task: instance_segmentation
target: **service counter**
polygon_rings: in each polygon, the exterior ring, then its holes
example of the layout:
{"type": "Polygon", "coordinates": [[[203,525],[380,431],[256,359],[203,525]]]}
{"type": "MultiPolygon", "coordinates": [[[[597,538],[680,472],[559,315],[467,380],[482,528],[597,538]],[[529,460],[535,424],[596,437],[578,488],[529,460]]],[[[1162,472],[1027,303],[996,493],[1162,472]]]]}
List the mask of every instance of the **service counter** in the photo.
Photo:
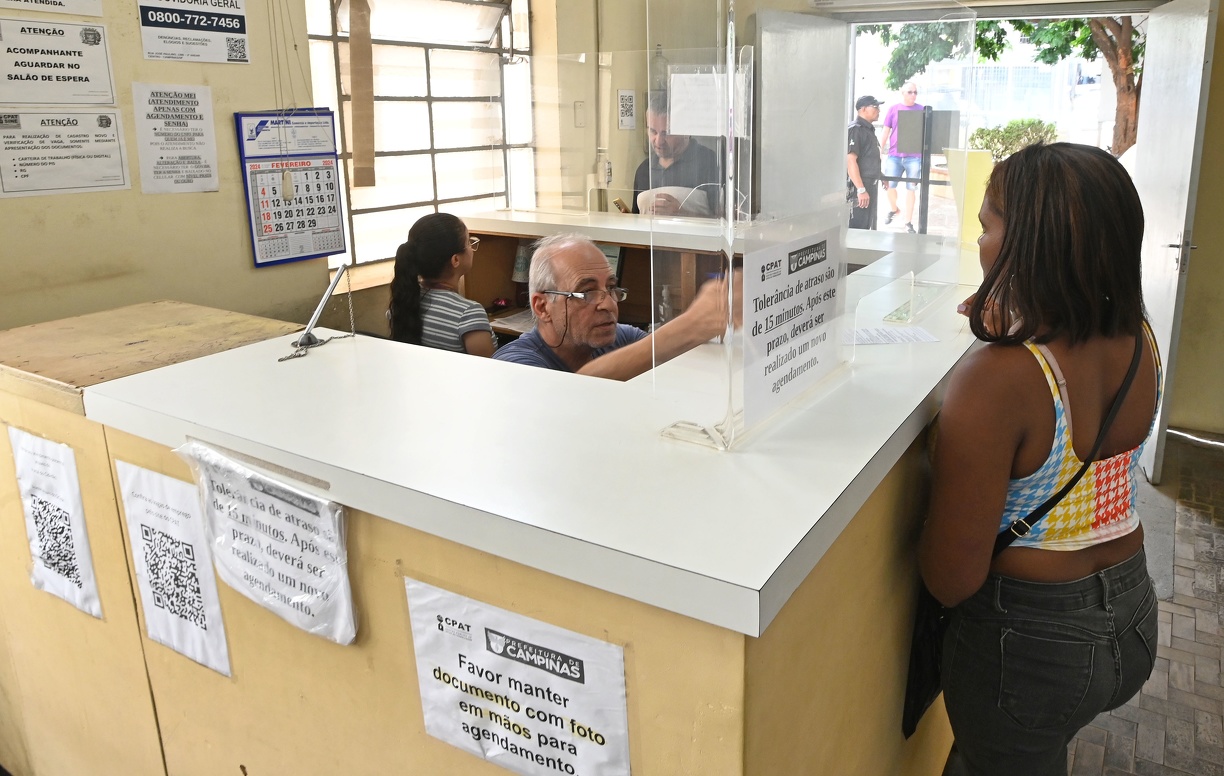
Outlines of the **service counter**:
{"type": "Polygon", "coordinates": [[[297,630],[221,584],[220,593],[233,676],[224,677],[144,638],[143,648],[168,774],[302,772],[497,774],[506,772],[425,734],[404,585],[407,577],[624,648],[631,767],[634,774],[940,774],[952,739],[939,706],[908,742],[898,730],[916,573],[913,549],[925,503],[923,431],[934,415],[947,374],[973,343],[953,300],[922,322],[940,341],[858,348],[855,359],[728,452],[663,438],[661,432],[699,392],[708,346],[660,367],[693,382],[692,391],[657,390],[649,375],[624,385],[361,337],[338,339],[287,362],[292,337],[280,337],[86,388],[86,417],[105,426],[110,457],[189,481],[188,468],[169,451],[191,437],[220,448],[348,507],[349,570],[359,627],[356,643],[342,647],[297,630]]]}
{"type": "Polygon", "coordinates": [[[155,302],[0,332],[0,638],[0,764],[15,776],[74,774],[113,774],[117,776],[166,776],[146,664],[103,426],[85,417],[82,393],[89,386],[294,331],[297,325],[175,302],[155,302]],[[100,620],[31,585],[31,549],[6,426],[72,449],[102,614],[100,620]]]}

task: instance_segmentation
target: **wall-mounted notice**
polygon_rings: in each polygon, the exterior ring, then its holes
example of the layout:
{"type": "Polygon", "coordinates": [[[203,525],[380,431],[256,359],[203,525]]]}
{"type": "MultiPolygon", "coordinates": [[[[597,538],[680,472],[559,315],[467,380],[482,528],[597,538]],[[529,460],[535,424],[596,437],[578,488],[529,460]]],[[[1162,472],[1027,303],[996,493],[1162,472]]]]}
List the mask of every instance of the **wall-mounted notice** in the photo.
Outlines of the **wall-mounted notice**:
{"type": "Polygon", "coordinates": [[[210,88],[205,86],[176,86],[133,83],[132,90],[140,159],[142,192],[147,193],[171,193],[217,191],[219,187],[215,138],[210,88]]]}
{"type": "Polygon", "coordinates": [[[257,267],[341,253],[345,250],[340,193],[341,180],[339,176],[333,114],[329,109],[310,108],[284,112],[235,113],[255,263],[257,267]]]}
{"type": "Polygon", "coordinates": [[[744,327],[745,333],[744,402],[744,424],[750,428],[829,373],[839,362],[840,341],[837,335],[845,297],[844,260],[837,227],[814,235],[747,254],[744,261],[744,327]]]}
{"type": "Polygon", "coordinates": [[[142,40],[145,59],[249,64],[249,57],[245,0],[137,0],[140,19],[142,40]]]}
{"type": "Polygon", "coordinates": [[[82,16],[102,16],[102,0],[0,0],[0,8],[15,9],[48,13],[58,13],[82,16]]]}
{"type": "Polygon", "coordinates": [[[118,110],[47,113],[6,113],[0,108],[0,198],[7,197],[97,192],[130,188],[121,115],[118,110]]]}
{"type": "Polygon", "coordinates": [[[115,460],[146,626],[151,639],[227,676],[231,675],[228,651],[215,579],[195,486],[149,470],[115,460]]]}
{"type": "Polygon", "coordinates": [[[224,583],[301,629],[340,644],[351,644],[356,634],[347,564],[342,506],[317,497],[280,480],[270,478],[198,442],[190,442],[174,451],[190,463],[200,489],[208,535],[217,572],[224,583]]]}
{"type": "Polygon", "coordinates": [[[34,587],[55,595],[94,617],[101,618],[102,614],[96,579],[94,574],[74,451],[70,446],[49,441],[9,426],[8,434],[12,449],[32,559],[31,578],[34,587]]]}
{"type": "Polygon", "coordinates": [[[55,23],[25,19],[0,18],[0,104],[17,105],[114,105],[115,99],[105,26],[98,24],[55,23]]]}
{"type": "Polygon", "coordinates": [[[512,771],[529,776],[555,776],[559,774],[603,774],[611,776],[630,773],[623,648],[600,641],[405,578],[426,731],[434,737],[512,771]]]}
{"type": "Polygon", "coordinates": [[[622,130],[631,130],[636,129],[636,91],[631,89],[627,90],[622,89],[617,91],[618,97],[618,128],[622,130]]]}

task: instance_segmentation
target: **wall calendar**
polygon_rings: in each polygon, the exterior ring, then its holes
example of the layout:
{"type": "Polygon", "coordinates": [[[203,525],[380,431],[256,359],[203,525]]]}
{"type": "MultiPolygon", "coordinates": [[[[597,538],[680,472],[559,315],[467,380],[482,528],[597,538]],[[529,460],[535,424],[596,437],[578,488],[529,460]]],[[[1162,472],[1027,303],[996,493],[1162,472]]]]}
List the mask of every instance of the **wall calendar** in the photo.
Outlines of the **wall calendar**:
{"type": "Polygon", "coordinates": [[[333,113],[330,109],[311,108],[235,114],[255,266],[259,267],[340,253],[346,250],[341,188],[343,182],[339,172],[333,113]]]}

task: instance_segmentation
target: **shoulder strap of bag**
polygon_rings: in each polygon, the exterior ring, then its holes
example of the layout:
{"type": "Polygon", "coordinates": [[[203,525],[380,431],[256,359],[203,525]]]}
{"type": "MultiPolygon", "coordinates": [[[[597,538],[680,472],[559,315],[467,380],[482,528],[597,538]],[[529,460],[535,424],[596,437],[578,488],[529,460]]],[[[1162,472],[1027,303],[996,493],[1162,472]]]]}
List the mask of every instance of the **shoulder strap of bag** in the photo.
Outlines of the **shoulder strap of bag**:
{"type": "Polygon", "coordinates": [[[1035,524],[1039,521],[1073,489],[1096,458],[1106,435],[1121,407],[1137,372],[1141,360],[1143,336],[1142,331],[1136,338],[1135,349],[1127,374],[1108,414],[1102,424],[1093,448],[1076,474],[1057,492],[1049,498],[1026,517],[1018,519],[996,537],[992,556],[996,556],[1019,538],[1028,534],[1035,524]]]}

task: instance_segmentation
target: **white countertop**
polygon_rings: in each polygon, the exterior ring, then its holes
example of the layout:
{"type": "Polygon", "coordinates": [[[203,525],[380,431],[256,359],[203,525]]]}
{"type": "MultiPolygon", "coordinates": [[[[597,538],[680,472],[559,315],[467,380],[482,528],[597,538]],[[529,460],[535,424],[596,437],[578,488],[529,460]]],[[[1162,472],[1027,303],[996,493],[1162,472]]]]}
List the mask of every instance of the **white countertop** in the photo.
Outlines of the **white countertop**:
{"type": "MultiPolygon", "coordinates": [[[[973,342],[952,296],[921,321],[941,342],[859,347],[854,359],[786,411],[725,452],[663,438],[659,430],[685,415],[685,396],[665,390],[569,375],[364,337],[333,340],[300,359],[277,363],[295,336],[263,342],[90,387],[84,392],[87,417],[174,448],[191,436],[324,481],[326,495],[344,504],[542,570],[750,635],[759,635],[911,442],[933,417],[946,375],[973,342]]],[[[684,370],[683,360],[665,366],[684,370]]]]}

